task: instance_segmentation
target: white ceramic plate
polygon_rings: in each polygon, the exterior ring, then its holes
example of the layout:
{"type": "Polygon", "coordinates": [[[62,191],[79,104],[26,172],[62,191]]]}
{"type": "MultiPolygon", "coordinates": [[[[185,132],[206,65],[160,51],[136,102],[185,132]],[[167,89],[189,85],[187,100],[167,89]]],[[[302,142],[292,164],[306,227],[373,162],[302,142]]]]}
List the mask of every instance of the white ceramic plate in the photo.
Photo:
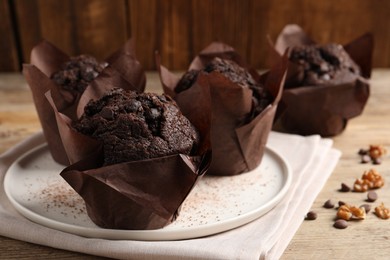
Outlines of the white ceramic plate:
{"type": "Polygon", "coordinates": [[[288,190],[291,180],[291,171],[286,161],[271,149],[267,148],[260,166],[251,172],[231,177],[204,176],[199,182],[184,202],[179,217],[173,223],[161,229],[153,230],[123,230],[103,229],[98,227],[89,219],[82,199],[62,178],[59,174],[63,167],[52,160],[46,145],[42,145],[28,152],[15,161],[7,171],[4,182],[5,191],[9,199],[16,209],[28,219],[47,227],[87,237],[111,239],[154,240],[174,240],[194,238],[214,234],[232,229],[254,220],[265,214],[280,202],[288,190]]]}

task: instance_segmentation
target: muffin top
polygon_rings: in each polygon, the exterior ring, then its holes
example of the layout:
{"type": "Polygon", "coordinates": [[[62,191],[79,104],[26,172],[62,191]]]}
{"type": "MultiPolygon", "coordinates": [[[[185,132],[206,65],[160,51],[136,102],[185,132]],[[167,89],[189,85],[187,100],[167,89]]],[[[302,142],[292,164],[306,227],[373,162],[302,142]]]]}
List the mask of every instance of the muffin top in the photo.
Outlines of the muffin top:
{"type": "Polygon", "coordinates": [[[99,63],[95,58],[87,55],[79,55],[81,56],[71,57],[69,61],[64,63],[59,71],[56,72],[51,76],[52,80],[64,90],[70,92],[74,96],[76,96],[84,91],[88,84],[96,78],[103,70],[107,65],[106,61],[99,63]]]}
{"type": "Polygon", "coordinates": [[[252,98],[253,105],[252,114],[256,115],[263,111],[270,103],[271,105],[273,99],[271,94],[262,86],[256,82],[248,70],[240,66],[235,62],[231,60],[222,58],[216,57],[201,70],[191,70],[184,74],[178,83],[174,91],[178,93],[191,87],[197,79],[198,74],[202,71],[206,73],[210,73],[216,71],[220,73],[234,83],[238,84],[240,86],[249,88],[253,91],[252,98]]]}
{"type": "Polygon", "coordinates": [[[329,44],[325,45],[308,45],[296,46],[291,49],[289,56],[290,61],[291,61],[302,66],[304,70],[304,76],[301,85],[307,86],[318,85],[335,85],[353,81],[360,73],[360,68],[350,57],[341,45],[337,44],[329,44]]]}
{"type": "Polygon", "coordinates": [[[124,162],[147,159],[176,154],[180,153],[185,154],[190,154],[195,151],[199,142],[199,135],[196,129],[184,115],[180,111],[176,103],[167,96],[150,93],[137,93],[133,91],[126,91],[122,89],[116,88],[105,94],[101,99],[94,101],[90,101],[85,108],[84,113],[74,127],[78,131],[102,142],[104,154],[104,164],[109,165],[124,162]]]}

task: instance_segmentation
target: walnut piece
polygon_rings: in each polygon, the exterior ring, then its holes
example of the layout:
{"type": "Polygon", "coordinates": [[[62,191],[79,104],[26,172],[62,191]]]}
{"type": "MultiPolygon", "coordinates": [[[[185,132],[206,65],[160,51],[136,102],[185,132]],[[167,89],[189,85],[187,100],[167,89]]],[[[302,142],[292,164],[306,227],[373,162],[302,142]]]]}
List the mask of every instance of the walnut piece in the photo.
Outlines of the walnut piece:
{"type": "Polygon", "coordinates": [[[356,179],[354,184],[353,186],[353,190],[356,192],[364,192],[368,190],[369,188],[369,182],[368,180],[356,179]]]}
{"type": "Polygon", "coordinates": [[[362,179],[356,179],[354,184],[352,189],[356,192],[364,192],[370,189],[374,189],[382,187],[384,184],[384,179],[375,169],[371,169],[369,170],[364,172],[361,178],[362,179]]]}
{"type": "Polygon", "coordinates": [[[387,151],[383,146],[379,145],[370,145],[369,148],[368,152],[370,156],[372,159],[376,159],[381,157],[387,153],[387,151]]]}
{"type": "Polygon", "coordinates": [[[378,217],[382,219],[389,219],[390,217],[390,211],[389,209],[385,207],[383,203],[380,204],[382,205],[380,205],[375,208],[375,213],[377,216],[378,217]]]}
{"type": "Polygon", "coordinates": [[[350,220],[362,220],[366,218],[366,212],[364,207],[357,207],[346,204],[339,207],[337,212],[337,216],[339,219],[350,220]]]}

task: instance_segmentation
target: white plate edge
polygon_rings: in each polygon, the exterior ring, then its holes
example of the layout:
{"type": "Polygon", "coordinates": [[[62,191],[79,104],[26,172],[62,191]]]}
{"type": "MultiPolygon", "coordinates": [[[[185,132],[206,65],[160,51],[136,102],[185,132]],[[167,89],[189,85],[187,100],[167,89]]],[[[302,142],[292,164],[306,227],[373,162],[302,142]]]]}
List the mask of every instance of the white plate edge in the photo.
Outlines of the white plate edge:
{"type": "Polygon", "coordinates": [[[266,146],[266,152],[270,153],[273,158],[276,158],[283,169],[284,184],[275,197],[270,200],[259,208],[236,217],[222,222],[207,224],[200,227],[189,227],[178,230],[177,229],[139,230],[126,230],[102,229],[82,227],[57,221],[40,215],[18,203],[12,196],[7,184],[9,177],[9,171],[17,161],[19,161],[48,144],[44,143],[22,154],[10,164],[5,174],[3,185],[6,195],[8,199],[18,212],[26,218],[40,225],[57,230],[90,238],[97,238],[117,240],[161,241],[180,240],[202,237],[219,233],[240,227],[259,218],[267,213],[279,203],[285,196],[292,182],[292,173],[291,168],[287,160],[281,155],[271,148],[266,146]],[[228,224],[229,228],[225,228],[228,224]]]}

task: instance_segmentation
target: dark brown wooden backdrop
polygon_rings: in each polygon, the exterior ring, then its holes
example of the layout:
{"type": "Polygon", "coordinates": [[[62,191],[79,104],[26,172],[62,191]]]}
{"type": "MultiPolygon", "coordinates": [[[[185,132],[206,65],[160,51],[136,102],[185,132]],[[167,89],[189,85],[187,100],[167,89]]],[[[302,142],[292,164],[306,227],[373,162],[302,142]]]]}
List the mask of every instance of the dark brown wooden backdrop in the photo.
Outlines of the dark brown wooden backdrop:
{"type": "Polygon", "coordinates": [[[248,62],[257,68],[264,68],[266,64],[267,45],[265,35],[270,34],[274,39],[286,23],[296,23],[302,26],[313,38],[322,43],[331,42],[345,43],[368,31],[373,31],[375,38],[374,67],[390,67],[390,1],[386,0],[225,0],[71,0],[0,0],[0,71],[18,71],[23,62],[29,62],[29,55],[32,47],[44,38],[52,42],[70,55],[88,53],[102,59],[124,43],[128,37],[135,37],[137,45],[137,56],[146,69],[154,69],[154,50],[160,50],[164,64],[171,69],[185,69],[194,55],[213,40],[223,41],[235,47],[248,62]]]}

